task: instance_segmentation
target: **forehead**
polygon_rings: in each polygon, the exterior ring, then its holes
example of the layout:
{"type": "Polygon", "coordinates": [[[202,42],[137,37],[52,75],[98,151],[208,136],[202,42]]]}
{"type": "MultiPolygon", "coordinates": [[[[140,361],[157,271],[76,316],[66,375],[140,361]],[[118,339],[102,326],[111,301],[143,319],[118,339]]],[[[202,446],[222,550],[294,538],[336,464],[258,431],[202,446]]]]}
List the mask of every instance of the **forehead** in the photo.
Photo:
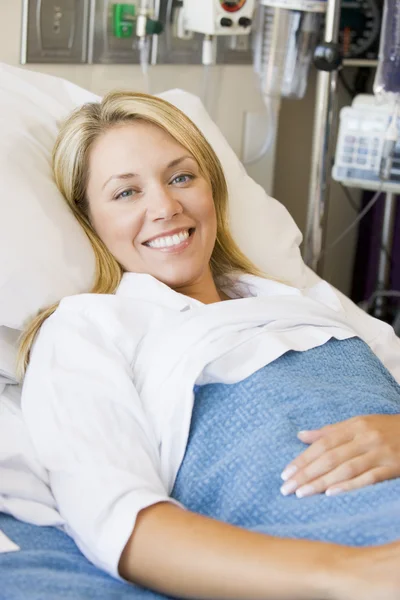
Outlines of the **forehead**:
{"type": "Polygon", "coordinates": [[[91,157],[96,156],[100,154],[113,156],[126,153],[132,154],[136,153],[140,155],[150,152],[156,155],[166,152],[178,152],[186,149],[181,145],[169,133],[157,125],[139,119],[126,123],[122,123],[112,126],[99,137],[94,143],[90,153],[91,157]]]}

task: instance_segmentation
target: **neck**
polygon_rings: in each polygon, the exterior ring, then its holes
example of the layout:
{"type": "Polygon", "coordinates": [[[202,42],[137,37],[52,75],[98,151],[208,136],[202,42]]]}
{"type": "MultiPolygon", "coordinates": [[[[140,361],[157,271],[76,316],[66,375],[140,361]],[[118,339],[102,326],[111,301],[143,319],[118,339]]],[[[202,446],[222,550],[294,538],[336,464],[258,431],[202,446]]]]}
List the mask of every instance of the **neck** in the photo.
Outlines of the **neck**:
{"type": "Polygon", "coordinates": [[[174,290],[201,302],[204,304],[210,304],[230,299],[226,294],[218,290],[213,279],[211,272],[202,279],[187,286],[174,290]]]}

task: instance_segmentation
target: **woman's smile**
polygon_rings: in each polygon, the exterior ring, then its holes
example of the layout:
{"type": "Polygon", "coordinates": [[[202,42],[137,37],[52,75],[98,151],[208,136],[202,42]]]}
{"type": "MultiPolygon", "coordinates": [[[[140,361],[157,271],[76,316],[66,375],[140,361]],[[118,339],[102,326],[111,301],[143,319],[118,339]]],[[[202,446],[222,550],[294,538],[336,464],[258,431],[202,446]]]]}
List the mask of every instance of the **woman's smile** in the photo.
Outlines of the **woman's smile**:
{"type": "Polygon", "coordinates": [[[178,229],[163,235],[158,236],[144,243],[143,245],[151,249],[171,254],[178,254],[182,252],[191,245],[195,231],[195,228],[186,228],[184,229],[178,229]]]}

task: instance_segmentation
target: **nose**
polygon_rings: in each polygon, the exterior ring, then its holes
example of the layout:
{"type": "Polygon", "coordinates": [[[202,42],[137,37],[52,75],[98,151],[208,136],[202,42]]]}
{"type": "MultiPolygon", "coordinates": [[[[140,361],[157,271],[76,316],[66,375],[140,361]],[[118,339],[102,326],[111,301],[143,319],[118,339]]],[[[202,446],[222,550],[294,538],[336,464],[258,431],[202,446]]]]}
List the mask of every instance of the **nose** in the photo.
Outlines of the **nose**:
{"type": "Polygon", "coordinates": [[[149,198],[147,212],[149,218],[154,221],[159,220],[169,220],[183,212],[183,208],[181,204],[174,195],[174,190],[163,185],[159,184],[154,186],[149,194],[149,198]]]}

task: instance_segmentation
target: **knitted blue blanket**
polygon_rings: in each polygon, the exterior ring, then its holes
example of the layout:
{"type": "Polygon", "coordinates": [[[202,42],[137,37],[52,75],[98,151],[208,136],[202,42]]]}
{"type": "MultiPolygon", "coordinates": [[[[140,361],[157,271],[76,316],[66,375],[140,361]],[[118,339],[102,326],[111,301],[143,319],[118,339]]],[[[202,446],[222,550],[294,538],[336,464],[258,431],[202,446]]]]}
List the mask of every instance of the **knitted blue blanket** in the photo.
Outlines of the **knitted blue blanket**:
{"type": "Polygon", "coordinates": [[[280,474],[286,465],[307,447],[295,437],[300,430],[317,428],[363,414],[392,414],[400,412],[400,387],[364,342],[356,337],[343,341],[331,340],[322,346],[303,352],[291,351],[237,384],[210,384],[195,388],[195,401],[187,450],[177,476],[172,495],[190,510],[243,527],[277,536],[321,540],[359,546],[378,544],[400,539],[400,478],[329,498],[323,494],[301,499],[295,496],[283,497],[280,492],[281,481],[280,474]]]}

